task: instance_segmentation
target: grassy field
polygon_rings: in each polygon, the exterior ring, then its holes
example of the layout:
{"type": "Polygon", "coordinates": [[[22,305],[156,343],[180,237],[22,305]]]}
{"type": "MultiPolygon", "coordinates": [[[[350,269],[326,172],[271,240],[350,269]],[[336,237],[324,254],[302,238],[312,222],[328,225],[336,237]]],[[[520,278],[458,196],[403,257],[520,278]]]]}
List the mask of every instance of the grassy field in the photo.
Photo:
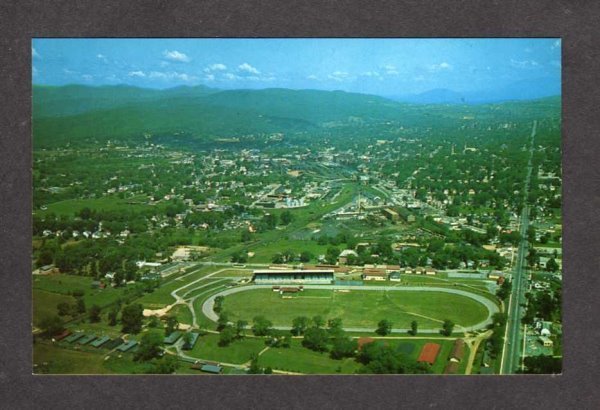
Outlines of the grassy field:
{"type": "MultiPolygon", "coordinates": [[[[87,308],[95,304],[101,307],[106,306],[115,302],[120,298],[126,295],[131,286],[127,286],[116,288],[108,287],[104,289],[92,289],[91,284],[94,278],[82,276],[61,274],[52,275],[35,276],[33,280],[34,298],[34,306],[35,304],[35,291],[38,290],[55,294],[69,296],[75,291],[84,291],[83,299],[87,308]]],[[[52,308],[56,308],[55,304],[52,308]]]]}
{"type": "MultiPolygon", "coordinates": [[[[136,300],[137,303],[141,303],[146,308],[160,308],[172,303],[176,300],[171,296],[171,292],[183,286],[207,275],[216,270],[214,267],[202,267],[187,274],[168,281],[152,292],[136,300]]],[[[199,282],[199,285],[204,283],[199,282]]]]}
{"type": "Polygon", "coordinates": [[[417,320],[420,329],[438,329],[444,319],[450,319],[458,325],[466,326],[475,324],[485,319],[488,313],[486,307],[471,299],[463,296],[440,292],[394,292],[372,291],[354,291],[347,293],[320,290],[316,292],[312,290],[306,290],[298,296],[283,300],[279,294],[268,289],[258,289],[226,296],[223,308],[230,314],[230,320],[242,319],[251,321],[254,316],[261,315],[272,321],[275,325],[290,326],[295,317],[320,315],[327,319],[341,317],[345,327],[362,327],[375,329],[381,319],[390,320],[395,328],[409,328],[412,320],[417,320]]]}
{"type": "Polygon", "coordinates": [[[253,338],[249,337],[234,341],[228,347],[221,347],[218,345],[219,335],[209,333],[199,338],[195,346],[188,354],[193,357],[203,359],[236,364],[242,364],[248,362],[253,354],[257,354],[266,347],[264,338],[253,338]]]}
{"type": "Polygon", "coordinates": [[[75,298],[71,296],[49,292],[38,289],[33,289],[32,295],[33,297],[33,324],[38,326],[45,317],[53,316],[57,314],[57,305],[62,302],[75,303],[75,298]]]}
{"type": "Polygon", "coordinates": [[[352,374],[362,366],[352,358],[348,358],[341,360],[335,360],[330,358],[327,352],[321,353],[310,350],[301,345],[301,340],[293,338],[290,348],[271,348],[260,356],[258,362],[260,366],[266,367],[270,367],[277,370],[281,370],[299,373],[316,374],[334,374],[338,373],[345,374],[352,374]]]}
{"type": "Polygon", "coordinates": [[[179,323],[192,325],[192,321],[193,321],[192,315],[189,309],[186,305],[178,305],[169,312],[170,315],[175,315],[179,323]]]}
{"type": "Polygon", "coordinates": [[[233,278],[231,277],[239,278],[237,277],[242,278],[251,277],[252,275],[252,270],[250,269],[242,270],[244,269],[229,269],[224,271],[213,276],[212,278],[233,278]]]}
{"type": "MultiPolygon", "coordinates": [[[[109,197],[86,199],[75,199],[67,200],[51,203],[47,205],[47,210],[36,211],[37,214],[42,215],[52,212],[58,215],[65,215],[72,216],[86,207],[95,210],[111,211],[112,210],[125,210],[140,211],[148,209],[152,206],[144,203],[149,199],[143,196],[124,199],[113,196],[109,197]]],[[[160,204],[156,207],[165,207],[160,204]]]]}

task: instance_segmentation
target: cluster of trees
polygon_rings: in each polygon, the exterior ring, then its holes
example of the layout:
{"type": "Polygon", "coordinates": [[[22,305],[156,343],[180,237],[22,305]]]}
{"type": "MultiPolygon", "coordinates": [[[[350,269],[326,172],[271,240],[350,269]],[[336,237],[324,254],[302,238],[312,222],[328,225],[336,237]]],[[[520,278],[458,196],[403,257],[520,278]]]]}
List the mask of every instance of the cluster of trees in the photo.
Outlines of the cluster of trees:
{"type": "Polygon", "coordinates": [[[533,324],[534,318],[540,318],[544,320],[557,321],[561,321],[562,311],[562,286],[558,286],[552,291],[547,291],[529,292],[525,294],[528,300],[527,310],[523,318],[523,323],[533,324]]]}
{"type": "Polygon", "coordinates": [[[554,357],[545,355],[540,355],[538,356],[529,356],[524,359],[524,363],[525,367],[523,373],[528,374],[562,374],[562,358],[558,357],[554,357]]]}
{"type": "Polygon", "coordinates": [[[395,349],[381,341],[377,341],[363,345],[361,350],[357,358],[364,366],[359,371],[359,373],[380,374],[423,374],[432,373],[427,364],[414,362],[401,353],[397,352],[395,349]]]}

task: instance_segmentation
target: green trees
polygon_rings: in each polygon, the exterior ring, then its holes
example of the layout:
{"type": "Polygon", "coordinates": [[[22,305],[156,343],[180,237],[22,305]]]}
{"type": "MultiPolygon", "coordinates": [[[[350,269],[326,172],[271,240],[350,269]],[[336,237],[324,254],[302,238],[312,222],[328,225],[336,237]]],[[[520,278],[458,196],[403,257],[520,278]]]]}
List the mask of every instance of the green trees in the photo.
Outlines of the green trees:
{"type": "Polygon", "coordinates": [[[391,347],[381,342],[377,342],[369,343],[363,346],[358,358],[358,360],[365,365],[358,373],[381,374],[420,374],[429,373],[432,371],[426,366],[412,362],[402,354],[397,352],[391,347]]]}
{"type": "Polygon", "coordinates": [[[248,322],[244,320],[238,320],[236,323],[235,329],[236,331],[236,336],[237,338],[241,338],[245,336],[245,331],[246,327],[248,324],[248,322]]]}
{"type": "Polygon", "coordinates": [[[291,223],[293,219],[293,217],[290,211],[288,210],[286,210],[281,213],[280,218],[281,222],[283,225],[287,225],[291,223]]]}
{"type": "Polygon", "coordinates": [[[500,287],[496,292],[496,294],[500,299],[505,300],[510,295],[511,287],[511,282],[507,280],[505,280],[500,287]]]}
{"type": "Polygon", "coordinates": [[[134,355],[134,360],[139,361],[148,361],[158,357],[162,354],[163,339],[162,335],[156,331],[152,331],[144,334],[141,339],[140,344],[135,356],[134,355]]]}
{"type": "Polygon", "coordinates": [[[411,323],[411,329],[409,332],[412,336],[416,336],[418,332],[418,325],[417,321],[413,320],[411,323]]]}
{"type": "Polygon", "coordinates": [[[229,321],[228,315],[225,311],[221,311],[223,312],[220,312],[219,317],[217,321],[217,330],[219,331],[223,329],[228,325],[229,321]]]}
{"type": "Polygon", "coordinates": [[[97,305],[93,304],[90,308],[88,313],[90,322],[95,323],[99,322],[101,319],[101,308],[97,305]]]}
{"type": "Polygon", "coordinates": [[[291,333],[296,336],[303,335],[305,331],[308,328],[310,321],[309,317],[301,316],[293,319],[291,333]]]}
{"type": "Polygon", "coordinates": [[[314,258],[313,254],[311,252],[307,251],[303,251],[300,255],[300,261],[304,263],[309,262],[314,258]]]}
{"type": "Polygon", "coordinates": [[[339,256],[341,252],[337,247],[329,247],[326,252],[325,259],[326,257],[326,262],[329,264],[335,265],[339,256]]]}
{"type": "Polygon", "coordinates": [[[236,332],[234,328],[230,325],[227,325],[220,331],[220,335],[218,344],[222,347],[228,346],[229,344],[235,340],[236,336],[236,332]]]}
{"type": "Polygon", "coordinates": [[[119,312],[119,307],[117,306],[115,306],[109,311],[108,316],[108,322],[110,326],[115,326],[117,323],[117,319],[119,312]]]}
{"type": "Polygon", "coordinates": [[[60,317],[56,315],[47,316],[42,319],[40,323],[40,327],[46,336],[53,336],[59,333],[64,330],[64,322],[60,317]]]}
{"type": "Polygon", "coordinates": [[[168,316],[166,320],[165,335],[165,336],[169,336],[172,333],[179,328],[179,324],[178,319],[174,316],[168,316]]]}
{"type": "Polygon", "coordinates": [[[121,313],[121,321],[123,326],[122,331],[126,333],[131,333],[135,334],[140,332],[142,327],[143,315],[143,308],[141,304],[132,304],[124,307],[121,313]]]}
{"type": "Polygon", "coordinates": [[[253,318],[253,325],[252,330],[255,336],[264,336],[268,335],[270,331],[272,326],[272,322],[268,320],[263,316],[257,316],[253,318]]]}
{"type": "Polygon", "coordinates": [[[385,319],[384,319],[380,321],[379,320],[377,329],[375,331],[378,335],[384,336],[388,335],[391,331],[392,327],[392,323],[389,321],[385,319]]]}
{"type": "Polygon", "coordinates": [[[306,329],[302,343],[302,345],[312,350],[319,351],[326,351],[329,339],[329,333],[324,329],[316,327],[311,327],[306,329]]]}
{"type": "Polygon", "coordinates": [[[451,320],[447,319],[443,322],[441,333],[442,334],[446,336],[450,336],[451,335],[455,325],[451,320]]]}
{"type": "Polygon", "coordinates": [[[546,269],[550,272],[555,272],[559,269],[559,265],[558,264],[554,258],[550,258],[546,264],[546,269]]]}

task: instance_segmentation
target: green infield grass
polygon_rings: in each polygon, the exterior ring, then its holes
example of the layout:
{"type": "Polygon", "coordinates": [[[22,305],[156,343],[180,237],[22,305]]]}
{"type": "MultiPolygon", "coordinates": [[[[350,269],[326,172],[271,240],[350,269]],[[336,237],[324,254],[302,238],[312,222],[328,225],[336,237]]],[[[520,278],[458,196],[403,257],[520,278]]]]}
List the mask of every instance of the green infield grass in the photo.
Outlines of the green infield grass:
{"type": "Polygon", "coordinates": [[[255,289],[226,296],[223,307],[233,321],[240,319],[251,321],[256,316],[263,315],[277,326],[290,326],[294,318],[300,316],[312,317],[318,315],[326,319],[335,318],[342,318],[345,327],[376,328],[379,321],[385,319],[390,320],[395,328],[409,328],[412,321],[417,320],[420,329],[433,329],[440,328],[443,320],[450,319],[458,325],[467,326],[476,324],[486,319],[488,314],[487,308],[475,300],[459,295],[441,292],[406,292],[362,291],[339,292],[320,290],[313,294],[313,290],[307,290],[295,296],[284,298],[269,289],[255,289]]]}

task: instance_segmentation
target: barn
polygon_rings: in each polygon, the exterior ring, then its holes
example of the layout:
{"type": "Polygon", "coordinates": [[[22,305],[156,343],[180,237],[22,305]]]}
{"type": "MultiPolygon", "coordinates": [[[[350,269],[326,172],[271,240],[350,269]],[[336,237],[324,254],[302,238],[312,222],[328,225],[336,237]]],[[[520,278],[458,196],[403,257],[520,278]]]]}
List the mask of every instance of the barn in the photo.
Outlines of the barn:
{"type": "Polygon", "coordinates": [[[254,270],[252,280],[257,284],[331,284],[334,279],[334,269],[320,270],[295,270],[254,270]]]}

